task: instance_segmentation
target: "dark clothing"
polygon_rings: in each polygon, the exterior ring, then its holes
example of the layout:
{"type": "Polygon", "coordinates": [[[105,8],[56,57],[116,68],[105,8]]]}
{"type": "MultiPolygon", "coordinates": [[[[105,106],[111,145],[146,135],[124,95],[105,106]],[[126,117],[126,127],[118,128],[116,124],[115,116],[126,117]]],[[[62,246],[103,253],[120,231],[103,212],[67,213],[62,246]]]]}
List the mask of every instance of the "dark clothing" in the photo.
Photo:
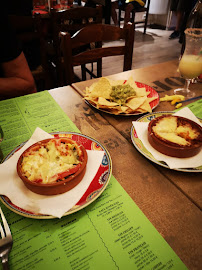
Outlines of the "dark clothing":
{"type": "Polygon", "coordinates": [[[190,0],[172,0],[171,3],[170,10],[173,11],[178,11],[187,12],[191,10],[193,6],[193,2],[197,2],[196,1],[190,0]]]}
{"type": "MultiPolygon", "coordinates": [[[[129,4],[128,2],[127,4],[125,0],[118,0],[118,4],[121,8],[125,8],[125,6],[129,4]]],[[[135,1],[131,1],[130,4],[132,4],[134,8],[135,9],[142,8],[142,7],[139,3],[134,0],[135,1]]],[[[143,0],[141,1],[146,2],[146,0],[143,0]]]]}
{"type": "MultiPolygon", "coordinates": [[[[11,26],[8,19],[7,10],[7,6],[6,6],[2,3],[1,7],[0,24],[0,32],[1,36],[0,49],[0,64],[6,62],[13,60],[19,56],[21,54],[22,50],[22,49],[17,39],[16,35],[11,26]]],[[[0,69],[0,77],[2,77],[3,76],[1,67],[0,69]]]]}
{"type": "Polygon", "coordinates": [[[5,52],[0,57],[0,62],[4,62],[15,59],[19,54],[23,51],[29,66],[30,70],[34,70],[39,66],[41,62],[40,57],[40,42],[39,37],[33,38],[31,37],[35,30],[34,22],[31,26],[29,21],[32,20],[32,11],[33,7],[32,0],[12,0],[10,1],[2,1],[0,21],[0,31],[2,37],[2,41],[0,44],[0,48],[1,52],[5,52]],[[16,19],[20,22],[24,20],[25,17],[25,21],[24,26],[21,22],[22,26],[18,29],[18,24],[15,23],[16,19]],[[25,39],[24,36],[29,34],[30,38],[25,39]],[[13,16],[15,19],[13,20],[13,16]]]}
{"type": "Polygon", "coordinates": [[[137,2],[135,1],[131,1],[133,2],[129,2],[133,5],[134,9],[136,9],[143,7],[137,2]]]}
{"type": "Polygon", "coordinates": [[[96,8],[96,3],[91,0],[87,0],[85,4],[85,7],[91,7],[96,8]]]}
{"type": "MultiPolygon", "coordinates": [[[[123,8],[128,4],[130,3],[125,3],[125,1],[121,0],[119,0],[118,3],[119,7],[123,8]]],[[[134,9],[141,8],[141,5],[138,3],[134,1],[133,2],[129,2],[133,5],[134,9]]]]}
{"type": "Polygon", "coordinates": [[[12,15],[17,15],[32,16],[33,5],[33,1],[31,0],[10,0],[8,6],[9,4],[9,14],[12,15]]]}

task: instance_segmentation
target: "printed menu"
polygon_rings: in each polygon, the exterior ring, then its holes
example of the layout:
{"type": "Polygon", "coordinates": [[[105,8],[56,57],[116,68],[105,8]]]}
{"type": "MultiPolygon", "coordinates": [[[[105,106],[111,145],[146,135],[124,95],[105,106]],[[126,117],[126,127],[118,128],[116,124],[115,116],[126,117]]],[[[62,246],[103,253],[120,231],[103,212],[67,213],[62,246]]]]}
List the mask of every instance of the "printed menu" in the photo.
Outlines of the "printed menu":
{"type": "Polygon", "coordinates": [[[30,138],[36,127],[40,127],[42,129],[47,132],[62,131],[70,131],[79,132],[78,128],[74,124],[67,116],[47,91],[39,92],[38,93],[15,98],[6,100],[0,101],[0,125],[4,133],[4,138],[1,144],[1,150],[4,157],[20,144],[26,141],[30,138]]]}
{"type": "Polygon", "coordinates": [[[88,269],[93,270],[114,269],[131,270],[135,269],[139,270],[144,269],[187,269],[171,248],[144,215],[113,176],[104,192],[97,200],[87,207],[75,213],[60,219],[42,220],[37,220],[24,217],[16,214],[3,206],[2,207],[12,232],[14,242],[12,250],[9,257],[10,269],[19,270],[27,270],[62,269],[81,270],[88,269]]]}
{"type": "MultiPolygon", "coordinates": [[[[202,119],[202,99],[200,99],[196,101],[186,105],[185,107],[188,107],[195,115],[196,116],[201,119],[202,119]]],[[[178,111],[183,108],[180,108],[174,111],[178,111]]]]}
{"type": "MultiPolygon", "coordinates": [[[[122,270],[165,269],[187,269],[179,258],[138,207],[121,186],[116,179],[112,176],[106,189],[98,199],[85,208],[73,214],[65,216],[60,219],[32,219],[19,215],[7,208],[4,204],[0,202],[2,208],[10,227],[14,241],[12,250],[9,256],[9,264],[11,270],[42,270],[46,269],[91,270],[109,270],[118,269],[122,270]]],[[[2,147],[5,155],[18,144],[29,138],[37,125],[49,133],[56,130],[78,132],[77,128],[65,114],[48,92],[42,92],[30,96],[18,98],[0,102],[0,112],[1,110],[0,123],[4,129],[6,144],[2,147]],[[15,125],[14,129],[11,123],[15,125]],[[9,140],[12,145],[9,145],[9,140]]],[[[0,270],[2,266],[0,263],[0,270]]]]}

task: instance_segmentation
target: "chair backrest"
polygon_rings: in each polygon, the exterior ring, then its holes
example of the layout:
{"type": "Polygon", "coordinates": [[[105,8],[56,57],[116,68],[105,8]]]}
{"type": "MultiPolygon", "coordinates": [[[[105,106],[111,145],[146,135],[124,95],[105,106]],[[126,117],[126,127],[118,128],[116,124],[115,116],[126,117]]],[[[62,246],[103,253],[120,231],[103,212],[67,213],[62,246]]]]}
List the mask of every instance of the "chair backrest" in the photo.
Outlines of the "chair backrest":
{"type": "Polygon", "coordinates": [[[89,24],[93,24],[102,23],[102,6],[96,6],[96,8],[88,7],[78,7],[66,10],[59,11],[51,10],[51,20],[52,30],[53,44],[55,50],[56,58],[56,64],[55,62],[58,81],[58,85],[62,86],[64,83],[63,68],[61,55],[60,44],[59,33],[62,31],[68,32],[71,36],[72,35],[82,28],[89,24]]]}
{"type": "MultiPolygon", "coordinates": [[[[134,40],[134,24],[129,23],[126,28],[121,28],[110,25],[99,24],[89,25],[83,28],[71,37],[70,33],[64,32],[60,32],[61,38],[61,49],[63,53],[65,70],[66,83],[70,84],[74,82],[74,66],[83,65],[89,63],[97,62],[100,63],[98,60],[100,60],[105,57],[112,56],[123,55],[124,57],[123,71],[130,70],[132,65],[133,46],[134,40]],[[76,54],[72,54],[72,51],[81,47],[87,44],[91,44],[92,43],[96,44],[95,48],[76,54]],[[107,47],[102,47],[102,42],[112,41],[116,41],[119,40],[123,40],[125,41],[124,45],[107,47]]],[[[97,69],[97,77],[102,77],[102,66],[98,64],[97,69]]]]}
{"type": "Polygon", "coordinates": [[[72,35],[82,28],[83,27],[89,24],[102,23],[102,7],[100,6],[95,7],[97,8],[87,7],[78,7],[70,9],[65,10],[57,11],[53,9],[51,11],[51,18],[53,34],[53,42],[54,40],[56,46],[58,46],[59,42],[59,32],[61,31],[68,32],[72,35]]]}

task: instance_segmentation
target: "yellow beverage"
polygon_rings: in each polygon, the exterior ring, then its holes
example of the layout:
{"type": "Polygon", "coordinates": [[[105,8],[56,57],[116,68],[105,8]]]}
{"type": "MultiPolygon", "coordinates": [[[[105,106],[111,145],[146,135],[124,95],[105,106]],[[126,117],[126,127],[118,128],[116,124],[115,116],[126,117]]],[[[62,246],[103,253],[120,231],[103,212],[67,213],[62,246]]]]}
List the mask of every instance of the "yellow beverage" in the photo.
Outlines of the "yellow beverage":
{"type": "Polygon", "coordinates": [[[179,70],[181,74],[184,78],[190,79],[198,77],[202,72],[202,57],[198,55],[183,55],[183,56],[179,64],[179,70]]]}

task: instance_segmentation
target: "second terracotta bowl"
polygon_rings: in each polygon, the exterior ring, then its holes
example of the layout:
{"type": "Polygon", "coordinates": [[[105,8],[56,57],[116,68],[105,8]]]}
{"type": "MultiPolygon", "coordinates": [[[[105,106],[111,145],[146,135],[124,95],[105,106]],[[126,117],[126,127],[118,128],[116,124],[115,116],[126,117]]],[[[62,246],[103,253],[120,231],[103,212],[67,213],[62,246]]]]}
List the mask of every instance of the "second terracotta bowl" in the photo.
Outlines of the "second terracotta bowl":
{"type": "Polygon", "coordinates": [[[158,117],[150,121],[148,128],[148,140],[152,147],[158,151],[166,155],[174,157],[182,158],[186,158],[194,156],[200,152],[202,145],[202,127],[196,123],[186,118],[182,117],[166,115],[165,115],[158,117]],[[199,134],[197,138],[191,141],[190,139],[190,145],[184,146],[165,140],[161,138],[153,131],[153,128],[160,120],[166,117],[176,117],[177,121],[181,123],[182,126],[188,124],[199,134]]]}

